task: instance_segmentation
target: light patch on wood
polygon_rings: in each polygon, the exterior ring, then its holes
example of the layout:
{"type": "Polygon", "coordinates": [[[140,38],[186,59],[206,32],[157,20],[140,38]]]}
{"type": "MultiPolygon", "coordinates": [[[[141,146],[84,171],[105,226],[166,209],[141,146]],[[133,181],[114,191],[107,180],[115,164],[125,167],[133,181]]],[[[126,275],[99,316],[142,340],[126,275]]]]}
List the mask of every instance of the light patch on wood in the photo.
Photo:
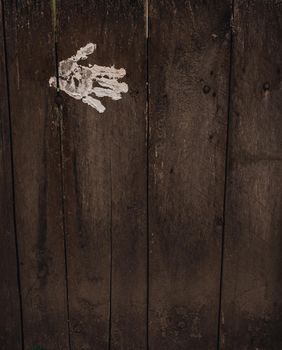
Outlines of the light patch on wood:
{"type": "Polygon", "coordinates": [[[76,54],[67,59],[60,62],[58,71],[59,77],[59,87],[57,87],[57,80],[54,76],[49,79],[49,83],[51,87],[59,88],[70,96],[83,102],[95,109],[100,113],[103,113],[106,109],[100,100],[94,97],[95,96],[99,98],[108,97],[114,100],[118,100],[122,98],[121,93],[125,93],[128,92],[128,85],[124,82],[117,81],[126,75],[126,71],[124,68],[116,69],[114,66],[110,67],[101,66],[94,64],[93,66],[89,64],[88,67],[77,63],[80,61],[86,60],[96,49],[96,44],[88,43],[87,45],[79,49],[76,54]]]}

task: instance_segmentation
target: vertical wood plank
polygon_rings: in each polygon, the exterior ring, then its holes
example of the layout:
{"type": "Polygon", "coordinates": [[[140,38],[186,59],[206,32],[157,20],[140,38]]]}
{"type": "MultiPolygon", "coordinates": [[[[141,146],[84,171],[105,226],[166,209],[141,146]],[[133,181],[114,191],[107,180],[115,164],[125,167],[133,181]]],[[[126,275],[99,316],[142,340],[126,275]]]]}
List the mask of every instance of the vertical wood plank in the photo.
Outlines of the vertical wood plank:
{"type": "Polygon", "coordinates": [[[226,132],[230,46],[230,16],[231,10],[229,1],[164,1],[150,0],[149,51],[149,73],[150,95],[149,116],[151,133],[150,138],[150,192],[149,197],[150,265],[149,344],[151,349],[217,349],[217,335],[223,206],[226,132]]]}
{"type": "Polygon", "coordinates": [[[23,325],[25,345],[26,349],[68,349],[64,254],[64,236],[62,227],[60,165],[60,150],[58,120],[55,105],[55,92],[49,88],[48,80],[55,70],[51,9],[50,3],[43,1],[32,2],[28,1],[5,1],[8,57],[8,64],[10,87],[11,115],[14,164],[16,222],[18,230],[18,236],[23,308],[23,325]]]}
{"type": "Polygon", "coordinates": [[[108,42],[119,42],[119,50],[112,48],[108,53],[115,58],[117,67],[126,67],[127,73],[126,80],[129,86],[129,92],[118,105],[113,100],[109,114],[111,119],[112,141],[111,145],[112,183],[112,303],[111,350],[143,350],[147,349],[147,243],[147,137],[146,133],[147,93],[146,80],[147,76],[146,63],[146,44],[145,1],[141,0],[135,1],[123,0],[115,3],[114,17],[110,19],[110,23],[116,21],[116,25],[112,27],[108,42]]]}
{"type": "Polygon", "coordinates": [[[66,228],[67,234],[68,269],[71,342],[74,349],[128,349],[144,349],[146,340],[145,334],[146,328],[146,114],[146,60],[145,53],[146,45],[143,1],[91,1],[61,0],[58,8],[59,22],[58,44],[59,61],[69,58],[79,49],[89,43],[97,44],[95,52],[79,64],[86,66],[95,64],[108,67],[125,68],[127,73],[122,80],[129,85],[129,92],[122,95],[122,100],[114,101],[107,97],[100,99],[106,109],[103,115],[80,100],[76,100],[61,91],[63,114],[62,138],[63,144],[66,228]]]}
{"type": "Polygon", "coordinates": [[[4,32],[4,15],[1,1],[0,8],[0,19],[1,23],[0,32],[0,41],[1,45],[0,50],[0,89],[1,93],[0,106],[0,131],[1,135],[0,140],[0,240],[0,274],[1,278],[0,287],[0,308],[1,312],[0,325],[1,332],[0,337],[0,349],[13,349],[18,350],[22,349],[21,328],[20,290],[17,277],[18,273],[16,244],[14,220],[13,199],[13,192],[11,154],[11,147],[7,83],[7,77],[5,57],[4,32]]]}
{"type": "Polygon", "coordinates": [[[281,117],[282,101],[281,97],[282,13],[281,3],[274,1],[248,1],[236,0],[234,11],[234,34],[232,78],[232,99],[231,104],[227,202],[226,207],[225,248],[222,311],[222,330],[221,339],[222,349],[282,349],[282,304],[281,300],[282,290],[282,234],[281,230],[282,218],[282,188],[281,184],[282,172],[282,121],[281,117]]]}
{"type": "MultiPolygon", "coordinates": [[[[76,100],[60,91],[62,114],[62,146],[64,189],[64,204],[66,235],[69,301],[70,329],[71,345],[73,349],[108,349],[109,333],[110,304],[111,218],[111,186],[109,120],[81,101],[76,100]]],[[[90,42],[97,43],[97,35],[101,37],[104,29],[100,19],[102,5],[97,2],[84,2],[73,0],[61,0],[58,4],[58,61],[71,57],[76,51],[90,42]]],[[[90,56],[86,62],[86,66],[97,59],[95,52],[95,57],[90,56]]],[[[97,56],[101,51],[103,46],[98,44],[97,56]]]]}

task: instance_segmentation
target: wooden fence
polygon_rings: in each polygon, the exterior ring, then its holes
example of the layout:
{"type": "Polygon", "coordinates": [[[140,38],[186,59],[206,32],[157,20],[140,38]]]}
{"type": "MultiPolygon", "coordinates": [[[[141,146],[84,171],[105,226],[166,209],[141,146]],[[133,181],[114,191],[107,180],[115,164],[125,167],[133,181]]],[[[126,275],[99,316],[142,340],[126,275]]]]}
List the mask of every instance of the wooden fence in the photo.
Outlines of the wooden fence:
{"type": "Polygon", "coordinates": [[[282,2],[277,0],[181,0],[20,0],[1,0],[0,52],[1,129],[0,146],[0,218],[1,222],[0,345],[1,350],[101,350],[112,349],[135,350],[282,350],[282,2]]]}

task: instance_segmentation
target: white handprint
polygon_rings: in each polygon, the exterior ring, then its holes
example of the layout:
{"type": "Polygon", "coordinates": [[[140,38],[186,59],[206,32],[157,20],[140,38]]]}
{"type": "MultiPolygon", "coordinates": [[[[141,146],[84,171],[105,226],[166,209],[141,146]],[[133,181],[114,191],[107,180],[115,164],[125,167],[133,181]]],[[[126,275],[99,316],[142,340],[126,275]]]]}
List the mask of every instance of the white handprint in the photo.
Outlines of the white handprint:
{"type": "MultiPolygon", "coordinates": [[[[105,112],[105,107],[99,99],[93,97],[93,95],[101,98],[104,97],[109,97],[115,100],[122,99],[121,93],[125,93],[128,92],[128,85],[123,82],[118,82],[118,79],[123,78],[126,74],[125,68],[117,69],[114,67],[107,67],[95,65],[89,67],[78,64],[79,61],[86,60],[90,54],[94,52],[97,44],[89,43],[87,45],[79,49],[75,55],[59,63],[59,88],[75,99],[80,99],[101,113],[105,112]],[[96,82],[101,86],[97,86],[96,82]]],[[[49,82],[50,86],[57,87],[57,81],[56,77],[50,77],[49,82]]]]}

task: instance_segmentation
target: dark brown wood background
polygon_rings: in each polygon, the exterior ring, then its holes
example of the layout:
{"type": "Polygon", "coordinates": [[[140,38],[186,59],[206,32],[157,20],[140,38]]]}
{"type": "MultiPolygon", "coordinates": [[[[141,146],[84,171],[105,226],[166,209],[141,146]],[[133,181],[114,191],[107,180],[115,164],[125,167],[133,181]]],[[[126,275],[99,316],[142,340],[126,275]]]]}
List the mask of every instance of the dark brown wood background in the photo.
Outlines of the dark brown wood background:
{"type": "Polygon", "coordinates": [[[282,2],[275,0],[71,0],[34,1],[1,0],[0,54],[0,196],[0,273],[0,350],[7,350],[275,350],[282,350],[282,2]],[[97,51],[88,61],[107,66],[125,67],[129,92],[119,101],[105,100],[106,110],[104,115],[48,85],[49,78],[57,72],[58,62],[69,57],[88,42],[97,43],[97,51]]]}

